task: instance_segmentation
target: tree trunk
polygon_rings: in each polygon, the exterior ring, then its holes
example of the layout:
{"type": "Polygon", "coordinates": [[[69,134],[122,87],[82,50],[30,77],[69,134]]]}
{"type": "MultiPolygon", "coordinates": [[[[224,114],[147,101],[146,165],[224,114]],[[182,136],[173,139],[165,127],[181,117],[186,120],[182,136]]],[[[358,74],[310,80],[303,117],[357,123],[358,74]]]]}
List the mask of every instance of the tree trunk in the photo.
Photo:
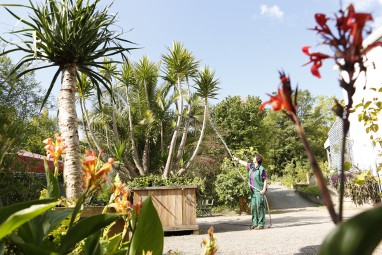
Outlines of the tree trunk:
{"type": "Polygon", "coordinates": [[[58,108],[59,112],[58,116],[60,133],[65,140],[66,146],[67,144],[66,153],[64,159],[64,182],[67,199],[72,200],[77,198],[82,194],[81,175],[82,177],[78,130],[78,119],[77,119],[75,95],[76,91],[76,69],[75,65],[70,65],[65,67],[62,74],[61,87],[58,98],[58,108]]]}
{"type": "Polygon", "coordinates": [[[176,144],[178,133],[181,123],[183,112],[183,101],[182,90],[180,82],[180,78],[178,74],[178,84],[177,88],[179,92],[179,98],[180,96],[179,103],[178,116],[177,121],[174,132],[172,136],[171,142],[169,148],[169,152],[165,167],[163,174],[163,177],[166,179],[171,168],[172,163],[172,159],[176,144]]]}
{"type": "Polygon", "coordinates": [[[182,135],[182,138],[180,143],[176,160],[177,167],[179,167],[180,162],[183,157],[186,143],[188,132],[189,125],[190,121],[190,117],[189,119],[191,112],[192,102],[190,88],[188,80],[188,79],[186,76],[187,87],[188,101],[187,114],[185,117],[185,123],[182,135]]]}
{"type": "Polygon", "coordinates": [[[88,113],[85,102],[81,98],[81,108],[83,108],[83,116],[85,116],[85,118],[87,126],[85,127],[85,131],[87,130],[88,134],[89,132],[92,139],[92,140],[98,151],[101,151],[102,149],[98,142],[98,141],[93,132],[91,128],[90,121],[88,114],[88,113]]]}
{"type": "Polygon", "coordinates": [[[130,140],[132,148],[132,156],[134,163],[138,170],[140,175],[143,176],[144,176],[145,173],[141,163],[140,162],[138,153],[137,148],[135,142],[134,132],[133,127],[131,111],[131,106],[128,93],[128,91],[126,88],[126,96],[128,112],[129,126],[129,132],[130,140]]]}
{"type": "Polygon", "coordinates": [[[198,152],[200,146],[203,139],[206,125],[208,110],[208,104],[207,99],[205,99],[205,103],[204,112],[202,129],[195,149],[191,157],[184,167],[185,168],[182,168],[176,173],[181,174],[186,171],[196,156],[198,152]]]}

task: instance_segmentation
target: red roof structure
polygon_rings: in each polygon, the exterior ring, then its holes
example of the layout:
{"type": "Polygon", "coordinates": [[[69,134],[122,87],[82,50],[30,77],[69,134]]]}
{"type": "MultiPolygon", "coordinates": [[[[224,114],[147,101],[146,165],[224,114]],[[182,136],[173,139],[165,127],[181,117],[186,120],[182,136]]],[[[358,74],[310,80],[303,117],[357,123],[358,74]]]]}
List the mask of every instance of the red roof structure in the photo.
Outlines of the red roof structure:
{"type": "MultiPolygon", "coordinates": [[[[27,170],[28,172],[37,173],[43,173],[45,172],[44,167],[44,157],[47,157],[46,156],[31,152],[23,150],[19,150],[17,154],[20,161],[23,162],[28,165],[27,170]]],[[[48,166],[53,173],[54,169],[54,163],[52,159],[48,160],[47,158],[48,166]]],[[[60,161],[58,162],[59,168],[59,172],[62,173],[63,169],[63,163],[64,162],[60,161]]]]}

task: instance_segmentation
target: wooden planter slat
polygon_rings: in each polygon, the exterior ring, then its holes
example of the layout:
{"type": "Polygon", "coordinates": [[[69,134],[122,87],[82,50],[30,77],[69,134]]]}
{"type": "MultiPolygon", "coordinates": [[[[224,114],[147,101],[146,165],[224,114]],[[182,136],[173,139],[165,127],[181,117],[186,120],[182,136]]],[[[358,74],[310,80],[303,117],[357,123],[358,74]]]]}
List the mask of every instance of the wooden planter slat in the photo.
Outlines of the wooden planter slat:
{"type": "Polygon", "coordinates": [[[179,186],[175,187],[157,187],[137,188],[133,188],[134,196],[134,204],[138,201],[144,201],[148,196],[152,196],[153,203],[157,211],[161,221],[164,231],[182,231],[189,230],[197,232],[199,228],[196,224],[196,186],[179,186]]]}

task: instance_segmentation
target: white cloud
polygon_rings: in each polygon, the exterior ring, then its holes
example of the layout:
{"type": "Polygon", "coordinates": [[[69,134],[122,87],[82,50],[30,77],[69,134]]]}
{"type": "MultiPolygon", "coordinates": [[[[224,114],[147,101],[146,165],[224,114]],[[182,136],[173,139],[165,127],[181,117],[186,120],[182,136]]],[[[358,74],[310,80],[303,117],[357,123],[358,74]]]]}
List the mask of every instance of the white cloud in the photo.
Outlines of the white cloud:
{"type": "Polygon", "coordinates": [[[263,5],[260,7],[261,11],[261,15],[267,16],[276,19],[282,19],[284,17],[284,13],[280,8],[280,7],[276,5],[269,7],[265,5],[263,5]]]}
{"type": "Polygon", "coordinates": [[[352,0],[346,0],[344,3],[344,7],[348,6],[351,2],[355,7],[356,11],[369,11],[375,7],[381,4],[382,2],[381,0],[360,0],[356,1],[352,0]]]}

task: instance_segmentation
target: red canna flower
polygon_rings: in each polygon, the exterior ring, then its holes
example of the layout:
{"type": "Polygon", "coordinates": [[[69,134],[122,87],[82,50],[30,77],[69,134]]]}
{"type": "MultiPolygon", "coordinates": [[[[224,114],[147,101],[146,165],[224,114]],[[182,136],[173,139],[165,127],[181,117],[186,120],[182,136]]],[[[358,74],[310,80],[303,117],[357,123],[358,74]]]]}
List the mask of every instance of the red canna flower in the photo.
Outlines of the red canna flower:
{"type": "Polygon", "coordinates": [[[270,104],[273,110],[276,111],[283,110],[285,109],[285,105],[283,97],[281,94],[282,94],[282,92],[281,88],[278,88],[278,94],[276,95],[272,95],[268,94],[269,97],[270,95],[270,100],[262,103],[260,106],[259,110],[260,112],[264,109],[266,105],[270,104]]]}
{"type": "Polygon", "coordinates": [[[65,154],[65,150],[67,146],[66,146],[64,142],[65,140],[64,138],[60,137],[58,133],[55,134],[55,141],[56,139],[55,143],[52,138],[48,138],[43,141],[43,143],[45,144],[45,148],[47,155],[47,157],[48,161],[51,157],[53,159],[55,163],[58,162],[59,157],[63,154],[65,154]]]}
{"type": "Polygon", "coordinates": [[[329,58],[331,57],[328,55],[317,52],[315,53],[309,53],[310,46],[304,46],[302,49],[303,52],[310,57],[310,61],[304,64],[304,66],[309,64],[312,63],[313,63],[311,70],[312,74],[318,78],[321,78],[321,76],[319,72],[319,69],[322,65],[322,60],[329,58]]]}
{"type": "Polygon", "coordinates": [[[86,155],[84,159],[82,168],[83,172],[82,180],[83,188],[93,190],[99,188],[102,183],[106,182],[108,173],[112,168],[112,164],[114,163],[114,158],[109,158],[107,163],[103,163],[100,158],[102,154],[102,151],[97,155],[95,151],[93,152],[86,150],[85,153],[86,155]]]}
{"type": "MultiPolygon", "coordinates": [[[[317,31],[317,33],[321,36],[323,45],[328,45],[334,52],[333,57],[319,52],[313,53],[309,53],[310,46],[303,47],[303,52],[310,57],[310,61],[304,65],[312,63],[311,71],[313,75],[319,78],[321,77],[319,69],[322,65],[322,60],[329,58],[333,58],[341,71],[347,72],[350,76],[350,80],[353,81],[356,79],[356,65],[359,66],[360,71],[366,71],[366,68],[363,62],[365,53],[372,48],[378,45],[378,44],[369,45],[366,49],[363,49],[363,34],[365,31],[366,23],[373,20],[370,13],[365,13],[355,12],[354,6],[351,3],[346,10],[340,10],[339,15],[335,15],[335,25],[334,34],[327,24],[330,19],[325,16],[325,14],[316,14],[315,18],[317,26],[311,30],[317,31]]],[[[344,83],[343,88],[348,91],[352,97],[353,92],[349,90],[354,86],[350,83],[347,87],[344,83]]]]}
{"type": "Polygon", "coordinates": [[[270,100],[262,103],[259,108],[260,113],[263,109],[264,109],[266,105],[270,104],[273,110],[274,111],[285,110],[289,113],[296,113],[296,109],[297,107],[296,103],[293,103],[292,96],[292,90],[290,84],[290,78],[285,75],[285,73],[281,72],[280,73],[280,77],[281,85],[278,89],[278,93],[276,95],[272,95],[268,94],[270,96],[270,100]]]}

